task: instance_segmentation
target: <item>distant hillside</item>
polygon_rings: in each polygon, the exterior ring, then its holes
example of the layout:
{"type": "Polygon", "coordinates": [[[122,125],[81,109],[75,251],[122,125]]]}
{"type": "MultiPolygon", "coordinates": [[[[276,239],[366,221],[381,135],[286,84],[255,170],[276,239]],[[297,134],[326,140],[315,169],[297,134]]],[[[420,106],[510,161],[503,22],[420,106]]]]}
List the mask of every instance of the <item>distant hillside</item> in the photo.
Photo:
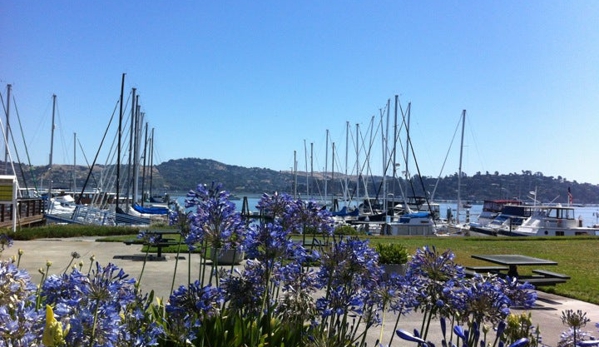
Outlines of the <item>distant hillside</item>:
{"type": "MultiPolygon", "coordinates": [[[[195,188],[198,183],[223,182],[224,188],[234,193],[258,194],[276,191],[290,193],[296,191],[302,196],[306,196],[309,188],[310,197],[324,197],[325,187],[322,173],[316,173],[311,177],[303,172],[297,174],[297,180],[293,173],[277,171],[265,168],[249,168],[221,163],[210,159],[184,158],[164,162],[140,174],[139,188],[145,191],[150,191],[150,176],[153,194],[184,192],[195,188]],[[297,181],[297,189],[293,188],[297,181]]],[[[529,202],[529,195],[536,190],[537,200],[544,202],[558,202],[566,205],[569,187],[575,204],[599,203],[599,186],[568,180],[562,177],[544,176],[541,172],[523,171],[519,173],[500,174],[496,172],[477,173],[471,176],[463,174],[461,181],[461,200],[480,201],[487,199],[508,198],[516,197],[529,202]]],[[[62,187],[69,190],[74,186],[80,190],[86,180],[88,189],[105,186],[100,182],[114,180],[115,166],[96,166],[92,175],[85,166],[54,165],[50,171],[47,166],[15,166],[21,187],[47,187],[51,179],[53,187],[62,187]]],[[[437,178],[415,176],[407,185],[404,179],[387,179],[387,193],[402,197],[402,191],[407,191],[408,196],[423,196],[425,190],[429,196],[433,194],[435,200],[456,200],[458,177],[457,173],[443,177],[437,182],[437,178]]],[[[341,173],[334,173],[334,180],[327,181],[327,196],[342,196],[343,191],[355,192],[358,180],[354,175],[345,179],[341,173]]],[[[359,194],[364,197],[364,186],[368,187],[369,197],[383,197],[382,177],[363,177],[360,181],[359,194]]],[[[121,167],[121,183],[132,182],[132,178],[128,177],[126,165],[121,167]]]]}
{"type": "Polygon", "coordinates": [[[174,191],[185,191],[195,188],[198,183],[204,183],[219,182],[223,184],[226,189],[234,192],[255,193],[260,194],[265,192],[280,191],[292,192],[293,186],[293,175],[288,173],[284,173],[264,168],[247,168],[239,166],[227,165],[213,160],[207,159],[186,158],[184,159],[170,160],[157,166],[157,170],[164,179],[165,183],[165,188],[174,191]]]}

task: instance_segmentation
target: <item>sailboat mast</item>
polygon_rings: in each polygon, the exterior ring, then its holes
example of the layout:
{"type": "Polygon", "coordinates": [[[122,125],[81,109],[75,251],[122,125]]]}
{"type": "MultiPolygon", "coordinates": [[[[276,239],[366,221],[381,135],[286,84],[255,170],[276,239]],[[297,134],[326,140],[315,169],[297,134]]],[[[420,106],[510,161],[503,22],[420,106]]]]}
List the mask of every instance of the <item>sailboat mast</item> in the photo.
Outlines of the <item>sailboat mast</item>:
{"type": "Polygon", "coordinates": [[[297,199],[297,151],[294,150],[294,158],[293,163],[294,163],[293,167],[294,181],[294,194],[293,192],[294,199],[297,199]]]}
{"type": "Polygon", "coordinates": [[[142,176],[141,184],[142,184],[141,188],[142,196],[141,202],[141,206],[144,206],[144,200],[146,200],[142,197],[144,196],[146,187],[145,188],[146,176],[147,153],[148,141],[148,125],[146,121],[144,129],[144,142],[143,155],[142,176]]]}
{"type": "Polygon", "coordinates": [[[5,156],[4,160],[5,164],[5,174],[8,174],[8,166],[9,148],[9,144],[8,140],[10,137],[10,127],[9,123],[10,119],[10,106],[11,88],[12,88],[11,84],[7,84],[7,98],[6,119],[6,130],[5,134],[7,141],[5,141],[5,156]]]}
{"type": "Polygon", "coordinates": [[[304,140],[304,156],[305,164],[306,182],[306,198],[309,198],[309,184],[308,165],[308,156],[306,144],[306,140],[304,140]]]}
{"type": "MultiPolygon", "coordinates": [[[[141,139],[142,125],[144,121],[145,117],[145,112],[138,112],[138,116],[136,119],[136,126],[135,137],[133,142],[134,148],[134,177],[134,187],[133,194],[131,198],[131,202],[137,201],[137,197],[140,196],[139,189],[140,174],[141,158],[141,139]]],[[[138,103],[138,110],[140,109],[140,105],[138,103]]]]}
{"type": "MultiPolygon", "coordinates": [[[[405,190],[406,194],[408,192],[410,176],[409,171],[408,165],[409,161],[410,137],[410,129],[411,107],[411,103],[408,103],[407,113],[406,132],[406,144],[405,165],[405,190]]],[[[405,117],[404,120],[405,122],[405,117]]]]}
{"type": "MultiPolygon", "coordinates": [[[[331,172],[331,182],[334,182],[335,176],[334,178],[335,170],[335,142],[332,142],[332,153],[331,172]]],[[[334,190],[332,193],[332,199],[334,202],[334,190]]],[[[337,211],[334,209],[335,207],[334,205],[333,207],[333,211],[337,211]]]]}
{"type": "MultiPolygon", "coordinates": [[[[133,154],[132,153],[133,147],[130,145],[128,149],[128,159],[126,179],[124,185],[125,189],[125,195],[128,199],[130,195],[132,188],[133,184],[132,172],[133,154]]],[[[133,140],[134,128],[134,124],[133,120],[135,117],[139,97],[136,92],[136,88],[132,88],[131,94],[132,94],[131,101],[131,112],[129,129],[129,143],[131,144],[133,140]]]]}
{"type": "Polygon", "coordinates": [[[52,176],[53,154],[54,135],[55,125],[55,112],[56,100],[56,96],[54,93],[53,95],[52,119],[51,128],[51,142],[50,146],[49,163],[49,168],[48,172],[50,173],[49,178],[49,183],[48,198],[49,200],[52,196],[51,189],[52,191],[52,176]]]}
{"type": "Polygon", "coordinates": [[[462,115],[462,128],[460,150],[459,162],[458,175],[458,186],[457,195],[458,193],[457,201],[456,218],[456,222],[459,223],[459,215],[461,204],[461,188],[462,166],[463,145],[464,139],[464,132],[465,124],[466,110],[463,110],[462,115]]]}
{"type": "MultiPolygon", "coordinates": [[[[389,136],[389,132],[390,102],[389,98],[386,107],[387,111],[386,118],[386,124],[384,125],[385,135],[382,142],[383,144],[383,179],[382,177],[383,183],[383,195],[384,211],[387,213],[389,209],[388,206],[387,176],[387,172],[389,157],[389,149],[388,144],[389,136]]],[[[383,122],[381,122],[381,128],[383,128],[383,122]]],[[[381,119],[383,118],[383,114],[381,112],[381,119]]]]}
{"type": "Polygon", "coordinates": [[[125,79],[125,73],[122,74],[122,79],[120,97],[119,107],[120,107],[119,113],[118,136],[117,151],[116,184],[116,211],[118,212],[119,208],[120,190],[120,167],[121,149],[122,133],[123,111],[123,99],[125,79]]]}
{"type": "Polygon", "coordinates": [[[345,181],[344,195],[344,199],[346,206],[348,203],[348,160],[349,132],[350,128],[349,121],[346,121],[346,139],[345,160],[345,177],[344,181],[345,181]]]}
{"type": "Polygon", "coordinates": [[[356,198],[357,204],[359,207],[360,201],[359,191],[360,185],[360,178],[361,172],[360,168],[359,153],[360,152],[359,147],[359,123],[356,123],[356,192],[355,196],[356,198]]]}
{"type": "Polygon", "coordinates": [[[329,137],[329,131],[327,128],[326,132],[325,159],[324,178],[324,201],[326,202],[328,199],[328,184],[327,180],[328,166],[328,157],[329,137]]]}
{"type": "Polygon", "coordinates": [[[395,205],[395,186],[397,175],[396,177],[397,171],[397,167],[398,165],[396,159],[397,157],[396,152],[396,145],[398,138],[397,120],[398,110],[398,95],[395,95],[394,116],[394,124],[393,147],[393,181],[392,190],[394,194],[393,203],[395,205]]]}
{"type": "Polygon", "coordinates": [[[73,146],[74,144],[73,150],[74,148],[73,157],[73,162],[72,179],[72,183],[73,185],[71,189],[73,192],[76,191],[76,140],[76,133],[72,134],[74,135],[73,140],[74,138],[73,146]]]}
{"type": "Polygon", "coordinates": [[[151,129],[149,157],[150,157],[149,169],[150,167],[149,176],[149,197],[151,198],[153,195],[153,165],[154,167],[153,160],[153,156],[154,136],[154,128],[151,129]]]}
{"type": "MultiPolygon", "coordinates": [[[[313,149],[314,145],[313,142],[311,142],[310,147],[311,147],[310,152],[311,150],[310,157],[310,184],[311,186],[314,181],[313,178],[314,173],[313,166],[313,149]]],[[[312,198],[312,197],[310,194],[309,196],[312,198]]]]}

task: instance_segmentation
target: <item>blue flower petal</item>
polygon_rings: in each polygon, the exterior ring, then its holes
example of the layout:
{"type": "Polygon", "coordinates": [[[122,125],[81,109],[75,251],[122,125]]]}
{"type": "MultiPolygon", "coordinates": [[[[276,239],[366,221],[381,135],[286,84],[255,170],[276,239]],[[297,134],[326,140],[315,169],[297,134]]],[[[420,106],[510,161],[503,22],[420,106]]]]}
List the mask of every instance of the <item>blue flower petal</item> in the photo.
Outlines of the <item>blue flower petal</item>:
{"type": "Polygon", "coordinates": [[[399,328],[396,332],[397,335],[401,338],[407,341],[416,342],[424,344],[426,344],[426,341],[418,337],[417,337],[410,333],[404,330],[400,329],[399,328]]]}
{"type": "Polygon", "coordinates": [[[463,327],[459,326],[455,326],[453,330],[456,335],[464,340],[466,339],[465,333],[463,327]]]}
{"type": "Polygon", "coordinates": [[[529,341],[527,338],[521,338],[510,345],[509,347],[523,347],[528,345],[529,341]]]}
{"type": "Polygon", "coordinates": [[[441,329],[443,338],[445,339],[446,335],[446,321],[444,317],[441,317],[440,320],[441,329]]]}

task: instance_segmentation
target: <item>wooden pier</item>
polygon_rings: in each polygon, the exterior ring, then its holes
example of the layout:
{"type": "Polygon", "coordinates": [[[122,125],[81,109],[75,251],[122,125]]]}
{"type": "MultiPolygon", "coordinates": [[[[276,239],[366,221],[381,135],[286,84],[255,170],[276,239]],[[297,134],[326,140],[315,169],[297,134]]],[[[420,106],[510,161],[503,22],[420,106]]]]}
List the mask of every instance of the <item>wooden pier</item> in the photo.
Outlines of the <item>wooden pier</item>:
{"type": "MultiPolygon", "coordinates": [[[[44,204],[42,198],[17,198],[16,223],[16,228],[39,226],[45,224],[44,211],[44,204]]],[[[13,225],[13,203],[0,203],[0,229],[10,229],[13,225]]]]}

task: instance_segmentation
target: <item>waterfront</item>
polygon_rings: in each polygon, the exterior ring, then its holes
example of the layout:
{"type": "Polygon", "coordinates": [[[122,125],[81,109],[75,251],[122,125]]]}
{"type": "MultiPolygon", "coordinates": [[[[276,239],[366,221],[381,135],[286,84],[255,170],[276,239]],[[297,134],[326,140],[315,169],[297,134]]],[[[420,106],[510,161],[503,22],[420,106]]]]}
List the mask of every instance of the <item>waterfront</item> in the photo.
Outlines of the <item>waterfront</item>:
{"type": "MultiPolygon", "coordinates": [[[[599,205],[586,205],[582,206],[575,206],[576,217],[583,220],[583,226],[590,226],[599,224],[599,205]]],[[[258,194],[237,194],[238,199],[231,201],[236,204],[236,209],[241,211],[244,199],[247,199],[249,210],[253,212],[258,212],[257,205],[260,200],[262,195],[258,194]]],[[[470,222],[475,222],[482,211],[482,203],[472,203],[471,208],[460,208],[460,221],[464,222],[468,216],[470,222]]],[[[449,210],[455,216],[457,212],[457,202],[444,201],[442,202],[438,202],[440,208],[441,218],[446,218],[449,210]]],[[[181,206],[184,206],[185,196],[176,196],[176,199],[181,206]]],[[[357,203],[352,201],[347,206],[357,206],[357,203]]],[[[339,202],[339,208],[345,206],[343,202],[339,202]]]]}
{"type": "MultiPolygon", "coordinates": [[[[95,242],[95,237],[83,238],[57,238],[27,241],[15,241],[12,247],[4,251],[2,257],[6,259],[16,255],[20,249],[24,252],[19,266],[31,274],[35,283],[39,283],[42,275],[37,271],[51,261],[50,273],[59,274],[69,269],[72,252],[76,251],[84,263],[83,269],[88,267],[88,260],[92,257],[102,265],[112,263],[121,268],[128,274],[140,281],[142,292],[147,293],[153,289],[156,296],[166,300],[172,292],[173,285],[177,288],[188,283],[190,274],[198,276],[201,262],[199,256],[186,254],[177,259],[174,255],[169,255],[167,261],[154,261],[146,264],[142,261],[136,261],[126,257],[117,257],[121,255],[141,255],[143,260],[143,253],[140,246],[128,246],[123,243],[115,242],[108,244],[104,242],[95,242]]],[[[593,323],[599,322],[599,307],[591,303],[545,292],[538,292],[539,298],[535,307],[528,311],[514,310],[515,313],[531,312],[534,323],[540,325],[544,346],[557,346],[560,333],[566,329],[560,319],[561,312],[568,309],[582,310],[593,323]]],[[[401,318],[400,327],[409,330],[421,328],[422,315],[415,313],[401,318]]],[[[469,259],[473,251],[472,245],[460,243],[460,247],[450,247],[460,253],[455,256],[458,261],[469,259]]],[[[580,253],[568,260],[559,260],[561,272],[565,268],[580,268],[580,253]]],[[[544,242],[547,247],[539,245],[534,249],[551,248],[551,259],[557,259],[555,244],[544,242]]],[[[575,272],[565,271],[572,276],[571,283],[586,283],[582,276],[575,272]]],[[[461,241],[454,238],[428,238],[427,243],[461,241]]],[[[368,340],[373,344],[378,336],[378,329],[372,331],[368,340]]],[[[393,330],[387,326],[384,330],[386,341],[393,330]]],[[[526,242],[510,242],[509,248],[513,251],[513,247],[526,242]]],[[[436,333],[430,338],[434,341],[440,341],[440,334],[436,333]]],[[[434,322],[434,327],[438,326],[438,322],[434,322]]],[[[545,257],[544,253],[536,256],[545,257]]],[[[402,344],[398,341],[392,345],[402,344]]],[[[438,249],[446,249],[439,245],[438,249]]],[[[590,251],[594,247],[588,247],[590,251]]],[[[588,330],[592,330],[589,324],[588,330]]]]}

